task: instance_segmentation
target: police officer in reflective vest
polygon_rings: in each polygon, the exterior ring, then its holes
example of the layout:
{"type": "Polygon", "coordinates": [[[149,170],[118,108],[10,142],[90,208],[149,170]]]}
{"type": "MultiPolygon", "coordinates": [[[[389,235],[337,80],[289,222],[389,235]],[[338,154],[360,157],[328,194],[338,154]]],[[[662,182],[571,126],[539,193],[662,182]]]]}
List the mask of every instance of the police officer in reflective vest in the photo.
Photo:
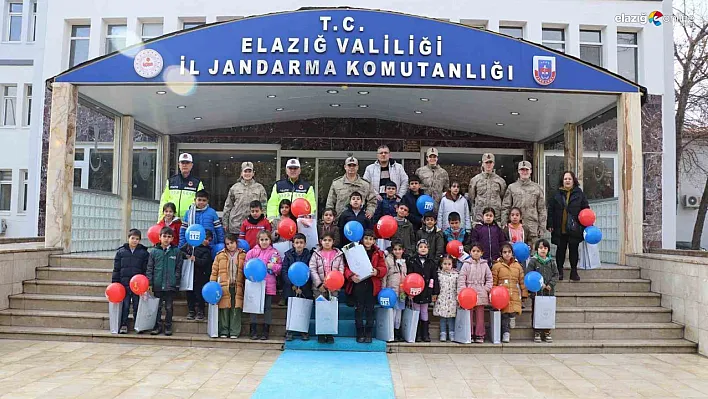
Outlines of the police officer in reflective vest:
{"type": "Polygon", "coordinates": [[[162,213],[162,208],[165,203],[171,202],[176,205],[176,216],[182,218],[194,201],[196,192],[204,189],[203,183],[191,174],[193,166],[193,159],[190,153],[182,153],[179,157],[179,165],[180,173],[173,175],[167,180],[166,185],[160,200],[160,218],[162,213]]]}
{"type": "Polygon", "coordinates": [[[267,216],[269,220],[279,217],[279,205],[282,200],[287,199],[293,201],[298,198],[305,198],[309,203],[311,207],[311,213],[316,215],[317,209],[317,200],[314,193],[314,189],[310,183],[299,178],[301,173],[300,164],[298,159],[289,159],[286,164],[287,176],[274,184],[267,206],[267,216]]]}

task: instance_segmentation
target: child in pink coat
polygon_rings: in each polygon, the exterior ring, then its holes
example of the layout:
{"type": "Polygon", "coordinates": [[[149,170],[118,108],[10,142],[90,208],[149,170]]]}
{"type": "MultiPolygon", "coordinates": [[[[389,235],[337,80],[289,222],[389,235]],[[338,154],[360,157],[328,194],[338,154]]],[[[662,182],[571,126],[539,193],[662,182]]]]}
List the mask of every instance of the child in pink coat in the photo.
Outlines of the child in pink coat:
{"type": "Polygon", "coordinates": [[[282,267],[282,261],[278,252],[272,245],[271,231],[261,230],[257,235],[257,245],[246,253],[245,264],[250,260],[257,258],[263,261],[267,267],[267,272],[265,280],[266,286],[266,292],[264,306],[264,323],[261,334],[258,333],[257,326],[257,314],[250,314],[250,338],[253,340],[257,339],[266,340],[269,338],[270,325],[272,321],[272,302],[273,298],[276,294],[276,276],[279,275],[282,267]]]}
{"type": "Polygon", "coordinates": [[[470,253],[471,257],[464,261],[458,277],[458,294],[463,289],[469,287],[475,290],[477,294],[477,303],[470,314],[470,322],[473,329],[473,338],[475,343],[483,343],[485,335],[484,312],[484,307],[489,304],[489,293],[493,285],[493,279],[491,271],[485,259],[482,259],[482,249],[475,243],[471,249],[470,253]]]}

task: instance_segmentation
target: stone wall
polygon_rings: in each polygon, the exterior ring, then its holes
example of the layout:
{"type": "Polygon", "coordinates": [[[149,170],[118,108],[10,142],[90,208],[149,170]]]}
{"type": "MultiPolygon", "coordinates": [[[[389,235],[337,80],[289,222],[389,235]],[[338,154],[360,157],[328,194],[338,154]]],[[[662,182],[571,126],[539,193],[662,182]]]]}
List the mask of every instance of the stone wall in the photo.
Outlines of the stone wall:
{"type": "Polygon", "coordinates": [[[31,280],[36,278],[36,267],[49,266],[49,256],[52,254],[60,254],[62,250],[56,249],[34,249],[17,250],[6,249],[0,250],[0,311],[9,307],[9,296],[22,293],[23,289],[22,282],[26,280],[31,280]]]}

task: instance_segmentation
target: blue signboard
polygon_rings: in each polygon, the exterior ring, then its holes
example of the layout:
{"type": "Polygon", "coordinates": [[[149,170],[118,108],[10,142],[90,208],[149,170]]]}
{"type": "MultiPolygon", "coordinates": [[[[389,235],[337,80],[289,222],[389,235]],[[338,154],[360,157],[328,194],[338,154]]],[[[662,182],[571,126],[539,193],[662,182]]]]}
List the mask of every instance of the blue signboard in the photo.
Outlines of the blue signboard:
{"type": "Polygon", "coordinates": [[[312,9],[247,18],[176,33],[77,67],[58,76],[54,81],[81,84],[156,84],[190,78],[200,84],[232,83],[237,84],[311,84],[415,86],[465,88],[465,87],[618,93],[640,91],[638,86],[606,71],[534,44],[458,24],[390,12],[355,9],[312,9]]]}

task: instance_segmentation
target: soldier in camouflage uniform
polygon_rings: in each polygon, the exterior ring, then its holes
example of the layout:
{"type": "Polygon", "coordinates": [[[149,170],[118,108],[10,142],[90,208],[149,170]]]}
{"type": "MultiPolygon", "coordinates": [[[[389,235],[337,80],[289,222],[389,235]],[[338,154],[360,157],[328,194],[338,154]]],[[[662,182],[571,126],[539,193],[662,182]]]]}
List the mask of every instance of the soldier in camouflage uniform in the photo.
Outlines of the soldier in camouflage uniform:
{"type": "Polygon", "coordinates": [[[427,165],[417,169],[415,174],[420,178],[422,188],[426,194],[431,195],[435,202],[435,207],[434,212],[437,213],[438,207],[444,194],[449,188],[449,176],[447,171],[438,165],[438,150],[435,148],[429,148],[426,152],[427,165]]]}
{"type": "Polygon", "coordinates": [[[350,199],[350,195],[354,192],[359,192],[362,196],[365,203],[364,207],[367,218],[372,218],[377,205],[376,195],[371,186],[370,182],[362,178],[358,174],[358,160],[353,157],[348,157],[345,161],[345,175],[333,181],[328,194],[325,208],[334,208],[338,216],[346,209],[350,199]]]}
{"type": "Polygon", "coordinates": [[[511,208],[516,207],[521,208],[523,225],[528,228],[530,232],[530,236],[528,240],[534,243],[545,234],[545,228],[547,221],[547,211],[543,188],[538,184],[531,180],[531,163],[527,161],[521,161],[518,166],[519,175],[519,179],[507,187],[502,206],[502,221],[505,226],[511,208]]]}
{"type": "Polygon", "coordinates": [[[506,224],[506,220],[501,221],[501,215],[502,201],[504,197],[507,185],[503,178],[502,178],[494,172],[494,155],[490,153],[485,153],[482,157],[483,171],[471,179],[469,184],[468,197],[472,206],[472,223],[482,223],[483,216],[482,212],[484,208],[491,207],[495,210],[496,220],[500,225],[506,224]]]}

